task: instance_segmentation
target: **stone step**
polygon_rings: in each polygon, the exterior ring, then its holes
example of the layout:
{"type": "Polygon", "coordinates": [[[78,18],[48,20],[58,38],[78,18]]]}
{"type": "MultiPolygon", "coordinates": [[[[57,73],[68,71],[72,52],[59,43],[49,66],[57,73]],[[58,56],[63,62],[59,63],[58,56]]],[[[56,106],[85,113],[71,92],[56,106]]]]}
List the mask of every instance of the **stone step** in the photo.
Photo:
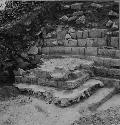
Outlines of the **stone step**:
{"type": "Polygon", "coordinates": [[[64,107],[72,105],[76,103],[80,103],[79,102],[84,100],[82,99],[85,99],[92,95],[97,89],[104,86],[102,82],[98,80],[91,79],[89,80],[81,86],[79,88],[72,90],[70,90],[66,91],[68,90],[56,91],[53,93],[54,101],[55,105],[62,107],[64,107]]]}
{"type": "Polygon", "coordinates": [[[112,49],[104,49],[96,47],[61,47],[63,46],[59,47],[55,46],[57,47],[45,47],[41,49],[42,53],[41,51],[42,54],[51,55],[77,55],[92,56],[96,56],[109,58],[113,58],[120,59],[120,50],[112,49]]]}
{"type": "Polygon", "coordinates": [[[120,80],[118,79],[111,78],[101,77],[94,77],[94,79],[99,80],[103,82],[104,86],[112,88],[113,87],[118,88],[119,90],[120,86],[120,80]]]}
{"type": "Polygon", "coordinates": [[[104,66],[98,67],[99,66],[94,66],[93,71],[95,75],[95,76],[108,77],[109,78],[120,79],[120,69],[115,69],[113,68],[109,69],[111,68],[102,67],[104,66]]]}
{"type": "Polygon", "coordinates": [[[97,98],[93,97],[93,100],[89,100],[91,101],[95,102],[88,107],[90,109],[88,110],[94,111],[98,110],[96,109],[98,108],[107,101],[111,98],[116,94],[116,89],[114,88],[104,88],[104,90],[99,90],[99,94],[98,92],[94,94],[98,97],[97,98]]]}
{"type": "Polygon", "coordinates": [[[82,74],[78,77],[77,75],[78,78],[71,80],[55,80],[53,79],[49,80],[46,78],[41,78],[33,77],[35,78],[29,77],[17,76],[15,77],[16,81],[16,83],[27,83],[29,85],[33,84],[36,85],[46,86],[58,88],[63,89],[71,89],[76,88],[83,84],[84,84],[84,82],[88,80],[90,77],[91,76],[87,73],[80,73],[82,74]]]}
{"type": "MultiPolygon", "coordinates": [[[[107,45],[107,43],[106,38],[86,38],[82,39],[84,38],[75,39],[75,35],[74,37],[67,39],[64,40],[64,39],[60,41],[56,41],[58,40],[54,38],[55,39],[49,38],[51,39],[45,39],[46,47],[56,47],[54,46],[60,47],[57,45],[61,44],[61,46],[68,47],[102,47],[107,45]],[[57,44],[54,44],[55,43],[57,44]]],[[[110,41],[111,43],[111,47],[118,49],[119,43],[119,37],[111,37],[110,41]]],[[[72,34],[73,36],[73,33],[72,34]]]]}
{"type": "Polygon", "coordinates": [[[28,85],[23,83],[19,84],[13,84],[21,90],[21,93],[26,93],[24,94],[28,93],[28,95],[32,95],[41,99],[41,98],[45,98],[43,99],[46,100],[50,103],[52,103],[58,106],[63,107],[69,106],[73,104],[78,103],[84,99],[88,98],[90,96],[99,88],[103,87],[104,85],[101,81],[92,79],[90,80],[89,80],[84,84],[79,87],[79,88],[72,90],[61,90],[50,87],[37,85],[28,85]]]}

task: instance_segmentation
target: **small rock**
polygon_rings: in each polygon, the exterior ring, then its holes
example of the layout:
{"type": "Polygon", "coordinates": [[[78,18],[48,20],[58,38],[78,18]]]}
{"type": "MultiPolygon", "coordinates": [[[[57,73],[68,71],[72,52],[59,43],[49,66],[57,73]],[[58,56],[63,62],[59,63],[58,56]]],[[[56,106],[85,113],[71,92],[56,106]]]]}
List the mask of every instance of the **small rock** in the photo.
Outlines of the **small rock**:
{"type": "Polygon", "coordinates": [[[68,19],[69,18],[65,15],[59,19],[62,21],[67,21],[68,19]]]}
{"type": "Polygon", "coordinates": [[[74,16],[82,16],[83,15],[83,11],[76,11],[78,12],[74,12],[73,15],[74,16]]]}
{"type": "Polygon", "coordinates": [[[30,54],[34,55],[38,54],[38,48],[35,44],[35,46],[32,46],[28,52],[28,54],[30,54]]]}
{"type": "Polygon", "coordinates": [[[84,15],[80,17],[76,20],[76,24],[80,24],[81,23],[85,24],[85,20],[86,22],[85,17],[84,15]]]}
{"type": "Polygon", "coordinates": [[[114,16],[119,17],[119,14],[115,12],[112,10],[111,10],[108,15],[110,16],[114,16]]]}
{"type": "Polygon", "coordinates": [[[111,27],[113,25],[113,21],[109,20],[106,24],[107,27],[111,27]]]}
{"type": "Polygon", "coordinates": [[[69,22],[74,21],[77,19],[77,16],[73,16],[68,19],[69,22]]]}

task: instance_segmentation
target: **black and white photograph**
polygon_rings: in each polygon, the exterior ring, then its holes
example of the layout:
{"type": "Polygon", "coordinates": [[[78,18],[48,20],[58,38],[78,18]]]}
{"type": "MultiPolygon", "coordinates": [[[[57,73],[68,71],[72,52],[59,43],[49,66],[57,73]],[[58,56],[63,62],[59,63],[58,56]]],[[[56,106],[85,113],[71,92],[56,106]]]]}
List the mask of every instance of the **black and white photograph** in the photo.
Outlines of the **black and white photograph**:
{"type": "Polygon", "coordinates": [[[0,125],[120,125],[120,49],[119,26],[120,0],[0,0],[0,125]]]}

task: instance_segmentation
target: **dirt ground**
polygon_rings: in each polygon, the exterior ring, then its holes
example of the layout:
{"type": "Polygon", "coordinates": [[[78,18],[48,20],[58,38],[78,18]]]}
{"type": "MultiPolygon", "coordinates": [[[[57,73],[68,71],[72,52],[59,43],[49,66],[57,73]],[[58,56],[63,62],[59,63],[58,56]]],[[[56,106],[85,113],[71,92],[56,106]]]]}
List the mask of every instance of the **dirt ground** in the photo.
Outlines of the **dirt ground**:
{"type": "MultiPolygon", "coordinates": [[[[88,105],[93,103],[95,99],[96,98],[98,98],[99,93],[98,91],[98,95],[96,94],[95,94],[88,99],[83,102],[72,106],[67,108],[59,108],[52,104],[48,104],[44,101],[31,97],[20,95],[17,97],[13,99],[11,99],[7,101],[1,101],[0,104],[0,125],[68,125],[72,124],[75,120],[77,120],[84,115],[88,115],[93,113],[89,111],[88,112],[87,106],[88,108],[88,105]],[[93,97],[94,99],[92,99],[93,97]],[[92,100],[92,103],[91,101],[92,100]]],[[[116,95],[108,101],[100,107],[99,106],[98,110],[104,110],[110,107],[117,106],[120,104],[120,100],[118,100],[120,96],[120,95],[116,95]]]]}

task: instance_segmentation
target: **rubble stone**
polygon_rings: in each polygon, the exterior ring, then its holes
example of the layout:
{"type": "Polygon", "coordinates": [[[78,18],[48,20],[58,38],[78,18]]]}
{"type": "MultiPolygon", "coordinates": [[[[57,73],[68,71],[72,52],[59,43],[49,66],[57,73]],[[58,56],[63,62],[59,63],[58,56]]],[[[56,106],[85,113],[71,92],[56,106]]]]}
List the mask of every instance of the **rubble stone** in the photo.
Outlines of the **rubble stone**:
{"type": "Polygon", "coordinates": [[[76,20],[76,24],[82,24],[80,23],[85,24],[86,18],[84,15],[80,17],[76,20]]]}
{"type": "Polygon", "coordinates": [[[71,9],[80,10],[81,10],[81,7],[83,3],[76,3],[71,5],[71,9]]]}
{"type": "Polygon", "coordinates": [[[68,17],[68,22],[75,21],[77,18],[77,16],[73,16],[69,18],[68,17]]]}
{"type": "Polygon", "coordinates": [[[76,11],[78,12],[74,12],[73,15],[74,16],[82,16],[83,15],[83,11],[76,11]]]}

